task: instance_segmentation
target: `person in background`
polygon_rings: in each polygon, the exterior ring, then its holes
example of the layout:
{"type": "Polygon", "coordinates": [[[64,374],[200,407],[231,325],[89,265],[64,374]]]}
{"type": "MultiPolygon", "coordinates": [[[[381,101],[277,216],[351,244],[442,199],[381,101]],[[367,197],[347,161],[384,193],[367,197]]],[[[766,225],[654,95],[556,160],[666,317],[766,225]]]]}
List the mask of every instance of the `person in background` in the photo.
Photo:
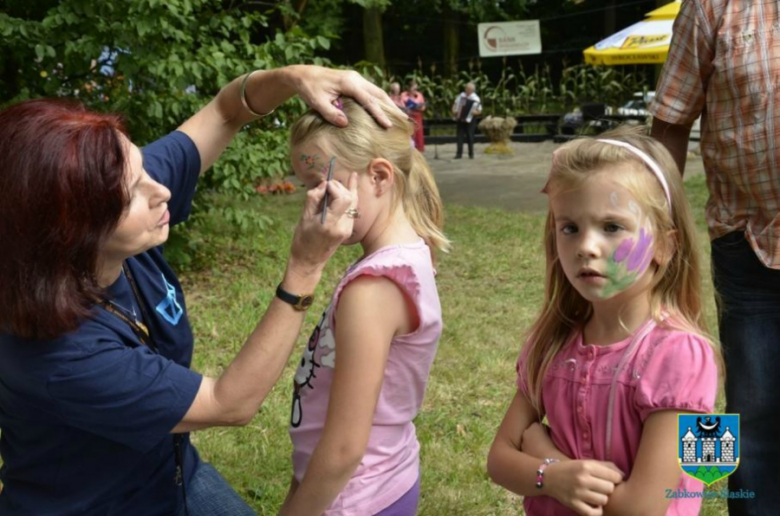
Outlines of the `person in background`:
{"type": "Polygon", "coordinates": [[[685,167],[691,125],[701,116],[701,151],[709,194],[706,215],[711,243],[712,273],[719,311],[719,330],[726,366],[727,380],[725,386],[726,412],[741,414],[740,465],[728,478],[730,491],[752,491],[755,496],[727,499],[730,516],[776,514],[780,505],[780,492],[774,481],[780,457],[780,417],[776,414],[780,403],[780,261],[780,92],[777,83],[780,72],[780,4],[776,1],[690,0],[683,2],[676,20],[669,52],[650,111],[653,116],[652,134],[670,150],[682,173],[685,167]]]}
{"type": "Polygon", "coordinates": [[[402,96],[399,82],[392,82],[390,85],[390,90],[389,97],[405,114],[407,111],[406,107],[403,103],[402,96]]]}
{"type": "Polygon", "coordinates": [[[467,140],[468,146],[469,158],[474,159],[474,137],[477,121],[476,116],[480,115],[482,111],[482,107],[480,99],[475,90],[475,85],[472,81],[465,85],[465,90],[458,95],[452,107],[452,113],[455,118],[457,125],[457,147],[455,159],[462,159],[463,142],[464,138],[467,140]]]}
{"type": "Polygon", "coordinates": [[[418,86],[415,80],[410,80],[408,84],[407,90],[402,93],[401,100],[408,114],[415,124],[415,130],[413,135],[413,139],[415,147],[419,152],[424,152],[423,112],[426,110],[426,102],[424,96],[418,90],[418,86]]]}

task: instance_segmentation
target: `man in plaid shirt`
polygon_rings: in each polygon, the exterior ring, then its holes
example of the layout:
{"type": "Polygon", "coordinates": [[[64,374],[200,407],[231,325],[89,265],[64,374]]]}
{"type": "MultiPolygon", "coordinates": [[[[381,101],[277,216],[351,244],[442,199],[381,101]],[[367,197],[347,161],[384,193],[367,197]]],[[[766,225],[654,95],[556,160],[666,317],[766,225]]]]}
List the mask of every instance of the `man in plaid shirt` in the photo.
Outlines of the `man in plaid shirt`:
{"type": "Polygon", "coordinates": [[[776,144],[780,135],[780,8],[776,0],[684,0],[674,26],[674,37],[651,110],[654,116],[652,133],[668,147],[683,172],[691,124],[701,115],[701,147],[709,193],[706,211],[712,249],[713,280],[719,297],[719,324],[727,371],[726,386],[727,412],[741,413],[740,465],[729,479],[730,490],[754,490],[755,499],[729,499],[729,514],[775,515],[780,507],[780,491],[775,484],[780,456],[780,288],[780,150],[776,144]]]}

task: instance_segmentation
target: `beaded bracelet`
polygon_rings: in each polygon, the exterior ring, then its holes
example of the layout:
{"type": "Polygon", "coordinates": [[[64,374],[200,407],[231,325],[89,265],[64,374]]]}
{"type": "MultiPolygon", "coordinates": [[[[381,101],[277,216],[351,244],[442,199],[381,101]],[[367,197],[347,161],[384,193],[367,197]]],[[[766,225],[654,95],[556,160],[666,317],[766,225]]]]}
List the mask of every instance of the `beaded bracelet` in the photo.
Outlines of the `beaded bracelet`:
{"type": "Polygon", "coordinates": [[[543,486],[544,472],[547,467],[551,464],[558,462],[558,459],[552,458],[546,458],[542,464],[541,464],[537,470],[537,476],[536,487],[540,490],[543,486]]]}
{"type": "Polygon", "coordinates": [[[240,89],[240,99],[242,104],[251,115],[258,117],[264,117],[269,115],[273,113],[276,109],[273,109],[267,113],[263,114],[255,112],[250,106],[246,98],[246,86],[249,79],[253,74],[260,70],[254,70],[245,75],[242,81],[240,89]]]}

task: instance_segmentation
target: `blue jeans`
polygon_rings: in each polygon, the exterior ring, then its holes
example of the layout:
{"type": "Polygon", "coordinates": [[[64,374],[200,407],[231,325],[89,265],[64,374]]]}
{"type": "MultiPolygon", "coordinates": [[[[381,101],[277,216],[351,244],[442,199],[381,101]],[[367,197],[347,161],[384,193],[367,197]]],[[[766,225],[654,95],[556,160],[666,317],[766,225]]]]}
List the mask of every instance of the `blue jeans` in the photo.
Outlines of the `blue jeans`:
{"type": "MultiPolygon", "coordinates": [[[[187,505],[189,516],[256,516],[256,512],[251,509],[221,475],[210,465],[206,463],[201,463],[187,487],[187,505]]],[[[184,507],[181,507],[177,516],[185,516],[184,507]]]]}
{"type": "Polygon", "coordinates": [[[729,478],[729,489],[734,490],[744,489],[756,492],[754,499],[729,499],[729,516],[744,515],[764,516],[777,513],[780,508],[780,489],[777,484],[777,473],[780,462],[780,358],[780,270],[769,269],[760,261],[742,232],[734,232],[712,241],[713,279],[718,303],[720,336],[726,364],[726,412],[740,414],[740,465],[729,478]]]}

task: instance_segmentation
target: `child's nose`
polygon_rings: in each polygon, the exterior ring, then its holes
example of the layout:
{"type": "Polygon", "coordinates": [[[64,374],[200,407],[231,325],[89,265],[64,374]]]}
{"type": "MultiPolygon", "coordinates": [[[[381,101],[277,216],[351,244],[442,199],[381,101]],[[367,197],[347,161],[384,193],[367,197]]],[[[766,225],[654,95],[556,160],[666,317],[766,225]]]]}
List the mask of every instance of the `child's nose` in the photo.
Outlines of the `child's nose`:
{"type": "Polygon", "coordinates": [[[578,252],[578,256],[581,258],[595,258],[599,256],[599,242],[597,237],[591,232],[585,232],[580,241],[578,252]]]}

